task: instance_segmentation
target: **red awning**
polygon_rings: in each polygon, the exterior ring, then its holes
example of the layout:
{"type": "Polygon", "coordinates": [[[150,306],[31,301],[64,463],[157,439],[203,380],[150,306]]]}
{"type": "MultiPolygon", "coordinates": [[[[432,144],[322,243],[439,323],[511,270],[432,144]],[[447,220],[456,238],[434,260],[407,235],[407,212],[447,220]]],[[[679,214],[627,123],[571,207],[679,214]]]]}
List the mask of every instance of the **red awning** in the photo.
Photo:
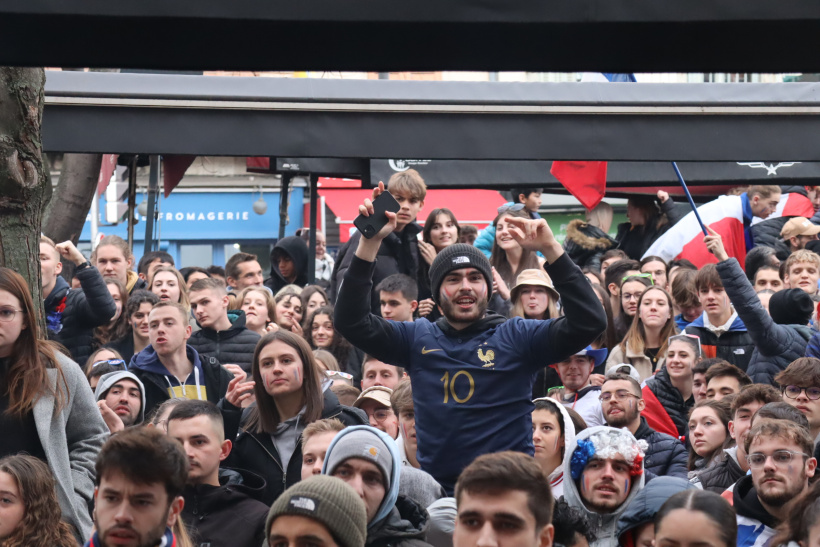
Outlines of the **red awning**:
{"type": "MultiPolygon", "coordinates": [[[[491,222],[497,214],[497,208],[507,202],[498,191],[491,190],[428,190],[423,208],[418,217],[418,222],[423,225],[429,212],[437,208],[448,208],[454,213],[460,224],[470,224],[482,229],[491,222]]],[[[345,242],[349,239],[353,221],[358,214],[358,206],[373,193],[370,189],[337,189],[319,188],[318,192],[320,196],[324,197],[327,205],[336,216],[336,220],[340,226],[340,241],[345,242]]]]}

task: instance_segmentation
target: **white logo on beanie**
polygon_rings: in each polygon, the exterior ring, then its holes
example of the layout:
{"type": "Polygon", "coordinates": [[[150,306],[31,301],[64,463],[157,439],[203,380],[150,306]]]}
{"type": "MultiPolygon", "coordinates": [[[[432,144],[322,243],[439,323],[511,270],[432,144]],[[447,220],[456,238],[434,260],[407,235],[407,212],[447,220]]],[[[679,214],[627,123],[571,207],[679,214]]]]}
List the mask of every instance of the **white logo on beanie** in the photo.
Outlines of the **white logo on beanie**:
{"type": "Polygon", "coordinates": [[[469,264],[470,262],[469,258],[466,256],[459,256],[453,258],[452,261],[453,264],[469,264]]]}
{"type": "Polygon", "coordinates": [[[297,496],[290,499],[290,505],[296,508],[312,512],[315,512],[317,503],[313,499],[301,496],[297,496]]]}

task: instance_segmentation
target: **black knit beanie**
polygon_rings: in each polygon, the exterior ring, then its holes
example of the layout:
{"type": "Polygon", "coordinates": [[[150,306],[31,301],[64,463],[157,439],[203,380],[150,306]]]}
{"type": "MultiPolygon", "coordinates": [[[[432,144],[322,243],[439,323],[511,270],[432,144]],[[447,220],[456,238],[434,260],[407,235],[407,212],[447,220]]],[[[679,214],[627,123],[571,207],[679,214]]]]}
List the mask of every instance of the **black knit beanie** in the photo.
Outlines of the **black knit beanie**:
{"type": "Polygon", "coordinates": [[[435,258],[430,268],[430,279],[433,299],[438,305],[440,288],[444,278],[449,272],[460,269],[469,268],[474,268],[480,271],[485,278],[488,288],[488,301],[492,294],[493,277],[490,262],[482,252],[472,245],[458,243],[449,246],[442,250],[435,258]]]}
{"type": "Polygon", "coordinates": [[[810,296],[801,289],[785,289],[772,294],[769,303],[769,311],[771,316],[775,323],[783,325],[805,325],[809,322],[814,308],[814,304],[810,296]]]}

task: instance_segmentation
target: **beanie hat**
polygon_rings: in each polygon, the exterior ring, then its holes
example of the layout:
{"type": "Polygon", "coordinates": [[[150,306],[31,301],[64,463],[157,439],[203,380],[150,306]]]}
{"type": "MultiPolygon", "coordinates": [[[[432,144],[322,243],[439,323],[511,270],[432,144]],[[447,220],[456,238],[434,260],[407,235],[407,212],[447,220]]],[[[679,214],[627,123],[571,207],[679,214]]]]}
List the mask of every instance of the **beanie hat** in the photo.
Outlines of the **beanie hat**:
{"type": "Polygon", "coordinates": [[[487,297],[488,301],[492,293],[493,278],[490,262],[482,252],[472,245],[456,243],[445,248],[436,256],[430,268],[430,278],[433,300],[439,305],[439,297],[440,287],[445,276],[452,271],[467,268],[474,268],[480,271],[486,280],[488,291],[487,297]]]}
{"type": "Polygon", "coordinates": [[[390,490],[393,467],[393,459],[389,449],[381,437],[368,429],[364,428],[351,432],[339,438],[337,442],[329,446],[325,459],[326,474],[332,475],[337,467],[350,458],[359,458],[370,462],[376,465],[382,473],[385,490],[390,490]]]}
{"type": "Polygon", "coordinates": [[[814,306],[811,296],[802,290],[796,288],[794,289],[785,289],[777,292],[771,296],[769,303],[769,311],[772,318],[775,323],[783,325],[807,325],[813,312],[814,306]]]}
{"type": "Polygon", "coordinates": [[[270,510],[266,520],[265,537],[268,545],[271,527],[276,518],[283,515],[305,516],[324,525],[341,547],[364,547],[367,533],[367,519],[365,505],[353,489],[340,479],[324,475],[315,475],[292,486],[277,498],[270,510]]]}

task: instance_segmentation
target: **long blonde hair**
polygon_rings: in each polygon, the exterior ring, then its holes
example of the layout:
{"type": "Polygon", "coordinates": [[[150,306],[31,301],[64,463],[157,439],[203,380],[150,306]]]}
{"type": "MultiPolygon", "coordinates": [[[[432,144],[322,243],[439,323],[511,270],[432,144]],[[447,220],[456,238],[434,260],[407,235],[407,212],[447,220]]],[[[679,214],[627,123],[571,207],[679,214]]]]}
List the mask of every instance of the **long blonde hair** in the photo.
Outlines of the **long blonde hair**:
{"type": "Polygon", "coordinates": [[[184,279],[180,273],[176,268],[168,266],[163,266],[155,270],[148,281],[148,290],[152,292],[153,281],[158,274],[164,272],[172,273],[177,279],[180,293],[180,299],[178,303],[182,305],[187,310],[185,314],[190,314],[190,310],[191,308],[187,285],[184,279]]]}

